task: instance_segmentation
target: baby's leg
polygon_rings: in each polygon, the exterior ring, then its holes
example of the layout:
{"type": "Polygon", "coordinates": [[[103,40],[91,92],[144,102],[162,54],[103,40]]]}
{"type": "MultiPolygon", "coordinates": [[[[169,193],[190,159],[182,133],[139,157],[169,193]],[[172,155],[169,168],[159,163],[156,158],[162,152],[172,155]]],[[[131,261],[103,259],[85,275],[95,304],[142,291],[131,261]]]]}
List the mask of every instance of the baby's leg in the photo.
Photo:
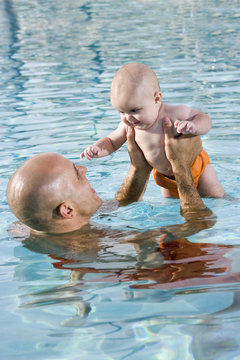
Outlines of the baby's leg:
{"type": "Polygon", "coordinates": [[[169,190],[165,188],[161,187],[161,189],[162,197],[169,198],[174,198],[169,190]]]}
{"type": "Polygon", "coordinates": [[[224,196],[224,192],[223,188],[218,179],[214,169],[213,168],[210,164],[208,164],[205,169],[203,173],[201,175],[199,179],[198,188],[199,194],[203,197],[208,197],[219,198],[224,196]]]}

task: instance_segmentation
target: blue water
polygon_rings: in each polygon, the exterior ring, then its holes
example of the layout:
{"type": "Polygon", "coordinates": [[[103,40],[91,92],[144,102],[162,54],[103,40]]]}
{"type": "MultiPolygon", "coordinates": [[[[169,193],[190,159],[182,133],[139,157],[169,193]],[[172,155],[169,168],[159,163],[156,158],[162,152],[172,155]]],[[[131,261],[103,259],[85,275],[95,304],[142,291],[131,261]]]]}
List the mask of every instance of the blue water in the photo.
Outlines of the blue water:
{"type": "MultiPolygon", "coordinates": [[[[78,0],[1,0],[0,5],[0,129],[1,133],[0,154],[0,248],[0,333],[0,353],[3,360],[49,359],[120,360],[126,359],[143,360],[240,360],[240,210],[239,191],[240,185],[239,64],[239,28],[240,10],[238,1],[208,0],[135,0],[118,2],[111,0],[88,1],[78,0]],[[115,128],[120,118],[109,101],[109,89],[113,75],[124,63],[133,61],[144,62],[154,69],[160,81],[164,102],[175,104],[183,103],[206,111],[213,119],[213,128],[203,139],[204,147],[208,152],[220,180],[231,199],[207,199],[205,202],[217,216],[217,224],[182,240],[183,248],[179,248],[179,241],[174,239],[170,253],[161,253],[157,248],[157,241],[141,247],[129,239],[128,230],[135,230],[139,233],[185,222],[179,214],[179,201],[161,198],[160,191],[151,178],[143,201],[101,216],[97,213],[93,219],[101,227],[107,226],[112,232],[112,236],[96,238],[96,246],[82,246],[78,243],[53,246],[46,242],[37,245],[10,236],[7,229],[16,219],[8,208],[5,191],[9,177],[24,160],[38,153],[49,151],[57,152],[78,163],[80,153],[86,146],[115,128]]],[[[88,177],[92,185],[103,199],[113,198],[127,171],[129,162],[126,146],[110,157],[82,163],[88,167],[88,177]]]]}

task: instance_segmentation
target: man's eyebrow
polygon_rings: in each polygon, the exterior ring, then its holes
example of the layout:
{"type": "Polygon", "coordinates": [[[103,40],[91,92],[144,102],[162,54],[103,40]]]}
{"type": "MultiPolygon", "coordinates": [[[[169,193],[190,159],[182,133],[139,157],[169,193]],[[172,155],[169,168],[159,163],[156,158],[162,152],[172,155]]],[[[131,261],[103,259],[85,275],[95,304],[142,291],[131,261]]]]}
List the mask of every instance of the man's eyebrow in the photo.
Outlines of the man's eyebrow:
{"type": "Polygon", "coordinates": [[[76,165],[73,163],[72,162],[74,170],[78,179],[79,179],[79,175],[76,165]]]}

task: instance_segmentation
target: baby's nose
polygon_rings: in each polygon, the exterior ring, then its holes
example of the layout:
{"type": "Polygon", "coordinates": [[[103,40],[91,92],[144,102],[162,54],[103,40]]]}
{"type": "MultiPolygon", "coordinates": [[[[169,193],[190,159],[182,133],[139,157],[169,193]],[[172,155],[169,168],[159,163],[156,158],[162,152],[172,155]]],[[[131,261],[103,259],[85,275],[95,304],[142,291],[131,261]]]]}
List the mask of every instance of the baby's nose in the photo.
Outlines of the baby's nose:
{"type": "Polygon", "coordinates": [[[130,114],[125,114],[125,117],[127,121],[131,121],[132,119],[132,115],[130,114]]]}

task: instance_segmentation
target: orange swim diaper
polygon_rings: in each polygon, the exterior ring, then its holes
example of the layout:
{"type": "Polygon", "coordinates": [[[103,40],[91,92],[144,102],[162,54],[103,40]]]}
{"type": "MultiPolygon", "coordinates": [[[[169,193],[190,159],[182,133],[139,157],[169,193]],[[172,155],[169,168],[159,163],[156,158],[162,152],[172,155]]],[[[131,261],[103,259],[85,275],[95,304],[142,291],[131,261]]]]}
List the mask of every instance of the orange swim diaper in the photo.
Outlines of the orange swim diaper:
{"type": "MultiPolygon", "coordinates": [[[[195,159],[191,166],[191,169],[194,182],[196,186],[197,188],[198,186],[198,181],[200,176],[203,172],[208,164],[210,164],[209,157],[206,151],[203,150],[195,159]]],[[[171,179],[160,173],[155,169],[153,169],[153,174],[155,182],[160,186],[169,190],[170,192],[175,198],[179,198],[176,182],[176,181],[171,179]]]]}

